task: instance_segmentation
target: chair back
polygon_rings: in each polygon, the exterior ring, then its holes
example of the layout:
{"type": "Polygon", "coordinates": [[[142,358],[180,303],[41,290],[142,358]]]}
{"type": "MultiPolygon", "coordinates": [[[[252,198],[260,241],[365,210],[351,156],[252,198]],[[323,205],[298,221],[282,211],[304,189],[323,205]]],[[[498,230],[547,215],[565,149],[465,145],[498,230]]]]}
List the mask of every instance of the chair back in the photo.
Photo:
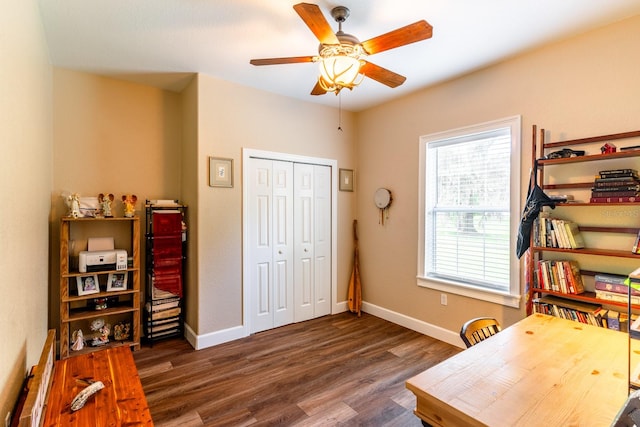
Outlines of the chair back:
{"type": "Polygon", "coordinates": [[[485,317],[478,317],[480,318],[475,318],[468,321],[463,325],[460,332],[460,336],[468,348],[496,334],[502,330],[498,322],[495,318],[485,317]]]}

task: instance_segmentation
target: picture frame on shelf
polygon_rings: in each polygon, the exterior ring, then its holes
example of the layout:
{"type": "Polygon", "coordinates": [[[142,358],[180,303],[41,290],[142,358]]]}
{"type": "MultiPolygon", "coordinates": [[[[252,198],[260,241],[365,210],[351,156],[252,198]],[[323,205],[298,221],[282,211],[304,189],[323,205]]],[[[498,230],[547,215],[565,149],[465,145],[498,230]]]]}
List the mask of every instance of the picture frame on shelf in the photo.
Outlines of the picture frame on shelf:
{"type": "Polygon", "coordinates": [[[214,187],[220,187],[233,188],[233,159],[229,158],[209,157],[209,186],[214,187]]]}
{"type": "Polygon", "coordinates": [[[77,285],[78,295],[81,296],[99,293],[100,291],[98,277],[97,273],[92,275],[77,276],[77,285]]]}
{"type": "Polygon", "coordinates": [[[354,171],[350,169],[346,169],[340,168],[339,171],[339,190],[341,191],[354,192],[354,171]]]}
{"type": "Polygon", "coordinates": [[[126,271],[124,272],[120,272],[110,273],[108,277],[107,284],[107,292],[116,291],[121,291],[127,289],[127,283],[128,275],[126,271]]]}

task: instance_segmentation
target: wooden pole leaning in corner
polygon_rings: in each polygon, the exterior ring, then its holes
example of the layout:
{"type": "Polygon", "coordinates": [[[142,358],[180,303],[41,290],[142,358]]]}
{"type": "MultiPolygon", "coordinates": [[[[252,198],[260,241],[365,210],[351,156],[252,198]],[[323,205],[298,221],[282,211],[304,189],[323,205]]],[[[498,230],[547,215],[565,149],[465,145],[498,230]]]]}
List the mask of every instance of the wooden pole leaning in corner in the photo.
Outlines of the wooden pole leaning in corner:
{"type": "Polygon", "coordinates": [[[362,289],[359,270],[359,255],[357,229],[357,220],[353,220],[354,249],[354,261],[352,273],[349,284],[348,291],[348,307],[350,312],[357,313],[358,317],[361,317],[362,297],[362,289]]]}

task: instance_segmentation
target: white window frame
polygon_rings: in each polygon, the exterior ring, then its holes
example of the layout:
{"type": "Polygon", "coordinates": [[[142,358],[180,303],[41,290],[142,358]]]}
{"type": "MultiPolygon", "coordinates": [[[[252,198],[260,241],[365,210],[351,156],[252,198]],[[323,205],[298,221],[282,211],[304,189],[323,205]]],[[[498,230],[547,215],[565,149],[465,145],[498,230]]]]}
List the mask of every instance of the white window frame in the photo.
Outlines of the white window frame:
{"type": "Polygon", "coordinates": [[[518,115],[497,120],[422,136],[419,139],[419,223],[418,246],[418,271],[417,282],[419,286],[512,307],[519,308],[521,299],[520,286],[520,264],[516,254],[516,239],[520,216],[520,190],[521,116],[518,115]],[[505,292],[451,280],[436,278],[426,277],[425,266],[425,236],[426,226],[425,222],[426,184],[426,166],[427,143],[490,131],[508,126],[511,132],[510,175],[510,230],[513,237],[510,241],[509,247],[510,255],[510,280],[509,291],[505,292]]]}

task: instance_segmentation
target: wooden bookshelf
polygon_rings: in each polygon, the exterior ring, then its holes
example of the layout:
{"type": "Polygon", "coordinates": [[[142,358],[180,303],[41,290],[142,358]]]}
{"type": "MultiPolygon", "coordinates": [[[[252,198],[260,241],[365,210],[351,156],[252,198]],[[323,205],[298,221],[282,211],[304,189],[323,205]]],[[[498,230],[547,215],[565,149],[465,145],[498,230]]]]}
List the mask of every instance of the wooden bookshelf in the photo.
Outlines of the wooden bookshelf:
{"type": "Polygon", "coordinates": [[[140,270],[140,224],[139,217],[97,218],[82,218],[62,217],[60,225],[60,289],[59,293],[60,313],[60,359],[75,355],[88,353],[106,348],[127,345],[135,349],[140,348],[140,315],[141,299],[140,270]],[[115,241],[117,249],[125,249],[132,262],[125,270],[109,270],[86,272],[78,272],[77,250],[72,250],[76,242],[83,241],[88,237],[104,237],[118,235],[115,241]],[[90,343],[92,333],[89,327],[94,319],[102,319],[111,325],[111,336],[107,344],[92,347],[90,343]],[[97,293],[85,295],[77,295],[77,278],[88,275],[97,275],[99,279],[99,289],[97,293]],[[127,273],[127,289],[112,291],[106,291],[106,279],[113,273],[127,273]],[[73,330],[81,329],[87,342],[82,350],[77,351],[71,350],[73,330]],[[113,327],[121,321],[130,325],[129,338],[117,340],[113,337],[113,327]],[[94,299],[107,299],[112,302],[100,310],[96,309],[94,299]]]}
{"type": "MultiPolygon", "coordinates": [[[[624,243],[611,245],[611,242],[626,242],[640,233],[640,217],[627,210],[630,215],[618,217],[613,225],[610,217],[603,213],[606,208],[622,209],[640,205],[640,202],[614,203],[569,202],[565,203],[557,203],[555,210],[545,209],[551,216],[571,220],[575,217],[588,218],[589,224],[578,223],[580,233],[589,233],[591,237],[589,246],[579,249],[571,249],[546,246],[535,241],[532,233],[530,250],[526,256],[531,257],[525,263],[528,267],[527,276],[529,278],[527,314],[531,314],[537,302],[547,295],[565,300],[568,306],[572,302],[595,304],[605,309],[625,314],[631,323],[631,317],[640,312],[640,305],[631,305],[628,297],[626,302],[598,298],[594,289],[588,287],[581,294],[571,294],[550,290],[538,283],[537,269],[539,261],[549,259],[558,261],[567,260],[578,261],[581,277],[609,274],[625,276],[640,266],[640,254],[632,252],[631,246],[624,243]],[[610,271],[597,271],[592,265],[604,266],[610,271]],[[601,236],[606,236],[608,245],[603,244],[601,236]],[[586,214],[584,209],[594,209],[586,214]]],[[[640,150],[634,149],[622,150],[625,146],[630,147],[640,145],[640,130],[561,141],[546,142],[547,133],[534,125],[532,137],[532,167],[538,167],[538,184],[546,192],[550,190],[558,190],[570,195],[574,192],[583,193],[594,187],[594,182],[587,182],[582,179],[573,179],[572,173],[580,165],[581,176],[588,175],[585,171],[593,170],[593,177],[601,170],[626,168],[640,170],[640,150]],[[547,159],[547,154],[564,148],[579,149],[587,151],[583,156],[547,159]],[[615,141],[617,151],[612,153],[588,153],[598,150],[597,144],[615,141]],[[554,169],[545,174],[545,170],[550,167],[554,169]]],[[[630,377],[629,382],[630,389],[634,387],[630,377]]]]}

